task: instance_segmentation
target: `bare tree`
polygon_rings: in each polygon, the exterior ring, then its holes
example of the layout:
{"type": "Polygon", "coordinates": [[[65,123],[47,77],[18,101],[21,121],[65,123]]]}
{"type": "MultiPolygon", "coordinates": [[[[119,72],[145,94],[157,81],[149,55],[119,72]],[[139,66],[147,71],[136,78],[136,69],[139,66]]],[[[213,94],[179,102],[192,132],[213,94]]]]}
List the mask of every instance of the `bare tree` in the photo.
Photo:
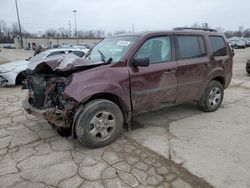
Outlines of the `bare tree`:
{"type": "Polygon", "coordinates": [[[97,30],[96,33],[95,37],[98,38],[104,38],[105,34],[105,31],[101,30],[97,30]]]}
{"type": "Polygon", "coordinates": [[[19,37],[19,28],[18,23],[13,23],[10,28],[11,36],[13,38],[17,37],[18,35],[19,37]]]}
{"type": "Polygon", "coordinates": [[[124,34],[125,33],[129,33],[127,31],[123,30],[118,30],[120,31],[116,31],[115,30],[114,35],[124,34]]]}
{"type": "Polygon", "coordinates": [[[57,33],[57,31],[53,28],[51,28],[45,31],[45,36],[48,37],[56,37],[57,33]]]}
{"type": "Polygon", "coordinates": [[[221,27],[216,27],[218,28],[214,28],[218,31],[216,32],[223,33],[224,33],[225,29],[221,27]]]}
{"type": "Polygon", "coordinates": [[[250,28],[246,29],[243,31],[243,36],[247,38],[250,38],[250,28]]]}
{"type": "Polygon", "coordinates": [[[69,30],[65,29],[64,27],[60,27],[58,30],[58,34],[57,32],[58,37],[70,37],[70,33],[69,30]]]}

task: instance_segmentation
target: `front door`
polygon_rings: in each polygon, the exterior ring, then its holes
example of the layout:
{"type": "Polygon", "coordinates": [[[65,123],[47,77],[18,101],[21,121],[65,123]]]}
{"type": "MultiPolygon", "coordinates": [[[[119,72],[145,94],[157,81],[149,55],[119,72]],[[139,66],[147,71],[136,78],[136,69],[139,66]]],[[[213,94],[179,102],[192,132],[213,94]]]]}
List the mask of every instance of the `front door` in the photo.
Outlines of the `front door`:
{"type": "Polygon", "coordinates": [[[147,67],[135,67],[131,66],[129,70],[130,74],[131,94],[133,110],[135,114],[140,112],[154,110],[162,107],[168,104],[172,104],[175,102],[176,98],[177,81],[176,74],[177,65],[176,61],[172,60],[172,53],[171,36],[160,36],[146,40],[134,56],[134,58],[142,58],[149,57],[150,61],[150,65],[147,67]]]}

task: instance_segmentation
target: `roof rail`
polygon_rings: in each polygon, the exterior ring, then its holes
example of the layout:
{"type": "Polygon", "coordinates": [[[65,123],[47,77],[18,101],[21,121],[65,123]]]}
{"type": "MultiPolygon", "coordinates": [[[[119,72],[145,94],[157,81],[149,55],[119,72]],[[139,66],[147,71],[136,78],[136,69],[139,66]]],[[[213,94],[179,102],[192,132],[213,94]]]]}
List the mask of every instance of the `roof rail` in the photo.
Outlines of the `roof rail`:
{"type": "Polygon", "coordinates": [[[217,32],[217,30],[208,28],[199,28],[185,27],[177,27],[172,30],[197,30],[204,31],[217,32]]]}

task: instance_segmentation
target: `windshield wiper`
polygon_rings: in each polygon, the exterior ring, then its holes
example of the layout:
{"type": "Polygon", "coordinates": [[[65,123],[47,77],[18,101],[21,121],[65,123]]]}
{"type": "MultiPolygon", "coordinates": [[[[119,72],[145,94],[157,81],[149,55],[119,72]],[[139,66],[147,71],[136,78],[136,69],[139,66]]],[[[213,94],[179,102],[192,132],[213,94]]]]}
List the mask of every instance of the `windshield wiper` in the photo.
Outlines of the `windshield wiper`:
{"type": "Polygon", "coordinates": [[[110,64],[113,60],[113,58],[109,58],[107,62],[108,63],[110,64]]]}
{"type": "Polygon", "coordinates": [[[101,60],[105,63],[106,62],[106,58],[104,54],[99,50],[97,51],[99,52],[101,56],[101,60]]]}

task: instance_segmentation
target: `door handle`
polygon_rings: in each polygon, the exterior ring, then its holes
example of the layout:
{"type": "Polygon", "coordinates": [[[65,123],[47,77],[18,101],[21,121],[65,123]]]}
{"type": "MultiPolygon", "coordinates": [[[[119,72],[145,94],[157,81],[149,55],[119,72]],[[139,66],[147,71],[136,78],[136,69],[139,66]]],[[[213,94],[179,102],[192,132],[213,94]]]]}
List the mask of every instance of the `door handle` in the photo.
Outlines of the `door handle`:
{"type": "Polygon", "coordinates": [[[206,63],[207,64],[205,64],[201,67],[206,68],[212,67],[211,66],[211,65],[206,63]]]}
{"type": "Polygon", "coordinates": [[[174,69],[167,69],[165,72],[165,74],[175,73],[177,69],[173,68],[174,69]]]}

